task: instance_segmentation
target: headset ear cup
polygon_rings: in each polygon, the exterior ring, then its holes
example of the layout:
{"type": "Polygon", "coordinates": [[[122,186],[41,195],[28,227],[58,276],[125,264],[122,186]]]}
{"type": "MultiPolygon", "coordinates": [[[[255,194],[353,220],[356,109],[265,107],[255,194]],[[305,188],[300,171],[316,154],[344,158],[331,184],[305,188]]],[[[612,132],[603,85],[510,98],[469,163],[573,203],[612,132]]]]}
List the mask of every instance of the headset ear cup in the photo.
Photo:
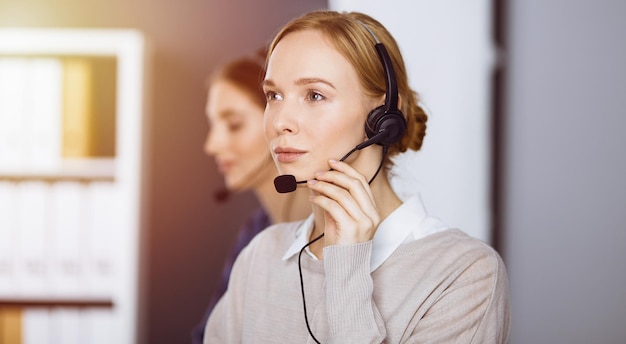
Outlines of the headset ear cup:
{"type": "Polygon", "coordinates": [[[385,111],[384,105],[373,109],[368,115],[365,127],[366,134],[369,140],[370,139],[383,130],[388,133],[388,134],[375,143],[382,146],[390,146],[400,141],[403,136],[406,129],[406,121],[403,115],[400,111],[385,111]]]}
{"type": "Polygon", "coordinates": [[[368,139],[370,139],[376,135],[379,132],[380,128],[378,124],[379,121],[385,113],[383,105],[374,109],[368,114],[367,119],[365,125],[365,131],[368,139]]]}

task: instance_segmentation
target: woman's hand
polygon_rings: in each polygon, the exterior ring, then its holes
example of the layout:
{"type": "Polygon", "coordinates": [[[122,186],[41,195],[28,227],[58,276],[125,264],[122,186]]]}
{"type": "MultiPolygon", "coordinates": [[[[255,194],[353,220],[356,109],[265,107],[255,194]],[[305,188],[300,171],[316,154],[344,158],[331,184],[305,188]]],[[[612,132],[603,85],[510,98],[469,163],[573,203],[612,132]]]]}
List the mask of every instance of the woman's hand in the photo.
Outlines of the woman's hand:
{"type": "Polygon", "coordinates": [[[337,244],[349,244],[365,242],[372,239],[380,222],[380,216],[369,185],[365,177],[347,164],[339,161],[330,160],[329,165],[333,170],[315,173],[315,179],[307,182],[309,188],[314,191],[311,202],[325,210],[325,226],[324,230],[326,245],[337,244]]]}

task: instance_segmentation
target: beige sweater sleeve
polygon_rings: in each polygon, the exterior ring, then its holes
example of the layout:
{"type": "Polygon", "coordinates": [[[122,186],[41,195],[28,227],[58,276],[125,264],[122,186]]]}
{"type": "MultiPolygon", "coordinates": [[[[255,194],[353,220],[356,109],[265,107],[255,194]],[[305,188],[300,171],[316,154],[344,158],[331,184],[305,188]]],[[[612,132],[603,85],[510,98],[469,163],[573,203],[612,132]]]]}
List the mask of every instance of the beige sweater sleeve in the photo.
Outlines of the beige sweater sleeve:
{"type": "Polygon", "coordinates": [[[327,298],[326,303],[328,311],[329,335],[329,343],[381,343],[386,336],[385,324],[373,300],[373,283],[370,272],[370,259],[373,242],[369,241],[364,243],[352,245],[337,245],[329,246],[324,249],[324,265],[326,274],[327,292],[327,298]]]}

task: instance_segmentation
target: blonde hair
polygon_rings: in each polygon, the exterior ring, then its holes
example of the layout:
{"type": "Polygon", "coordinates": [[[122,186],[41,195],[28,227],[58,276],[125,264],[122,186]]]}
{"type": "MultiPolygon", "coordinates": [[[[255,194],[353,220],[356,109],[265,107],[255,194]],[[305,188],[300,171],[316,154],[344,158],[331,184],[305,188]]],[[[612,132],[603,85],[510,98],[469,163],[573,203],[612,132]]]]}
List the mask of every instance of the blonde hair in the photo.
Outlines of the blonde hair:
{"type": "Polygon", "coordinates": [[[391,164],[390,157],[403,152],[409,149],[417,151],[421,148],[426,130],[427,115],[419,104],[418,94],[410,88],[404,62],[396,41],[381,23],[366,14],[355,12],[315,11],[306,14],[287,23],[277,34],[270,45],[268,52],[268,58],[278,43],[290,33],[307,30],[315,30],[322,33],[351,64],[355,68],[361,84],[367,95],[374,98],[378,98],[384,96],[386,92],[386,85],[383,67],[374,47],[376,43],[372,33],[385,46],[391,58],[397,81],[399,99],[401,103],[400,111],[404,114],[407,124],[407,129],[399,142],[389,147],[386,166],[391,164]]]}

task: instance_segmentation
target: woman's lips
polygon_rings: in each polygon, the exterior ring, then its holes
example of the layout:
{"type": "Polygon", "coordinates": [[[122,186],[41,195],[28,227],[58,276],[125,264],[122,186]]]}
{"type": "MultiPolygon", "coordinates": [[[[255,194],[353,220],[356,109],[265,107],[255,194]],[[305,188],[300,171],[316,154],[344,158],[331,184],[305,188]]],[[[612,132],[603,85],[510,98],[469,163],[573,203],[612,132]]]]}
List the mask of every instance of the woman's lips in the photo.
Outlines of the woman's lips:
{"type": "Polygon", "coordinates": [[[287,148],[279,147],[274,150],[274,152],[276,157],[279,162],[283,163],[287,163],[292,162],[298,159],[305,154],[306,154],[306,151],[304,151],[292,148],[287,148]]]}
{"type": "Polygon", "coordinates": [[[233,168],[234,164],[235,163],[223,161],[222,162],[218,162],[218,168],[221,174],[226,174],[233,168]]]}

